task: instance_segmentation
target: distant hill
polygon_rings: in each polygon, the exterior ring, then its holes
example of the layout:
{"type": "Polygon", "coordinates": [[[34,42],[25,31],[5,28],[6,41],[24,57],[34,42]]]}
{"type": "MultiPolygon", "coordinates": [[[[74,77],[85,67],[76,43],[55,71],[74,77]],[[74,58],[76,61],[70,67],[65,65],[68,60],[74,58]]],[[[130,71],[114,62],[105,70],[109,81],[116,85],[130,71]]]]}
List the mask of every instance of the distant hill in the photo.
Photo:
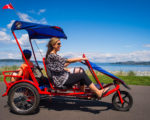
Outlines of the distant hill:
{"type": "MultiPolygon", "coordinates": [[[[0,59],[0,62],[25,62],[21,59],[0,59]]],[[[39,61],[37,62],[41,62],[43,61],[39,61]]],[[[33,60],[32,62],[34,62],[33,60]]]]}
{"type": "Polygon", "coordinates": [[[21,59],[0,59],[0,62],[23,62],[23,60],[21,59]]]}
{"type": "Polygon", "coordinates": [[[115,64],[128,65],[150,65],[150,61],[147,62],[143,61],[139,62],[131,61],[128,61],[124,62],[118,62],[112,63],[110,64],[115,64]]]}

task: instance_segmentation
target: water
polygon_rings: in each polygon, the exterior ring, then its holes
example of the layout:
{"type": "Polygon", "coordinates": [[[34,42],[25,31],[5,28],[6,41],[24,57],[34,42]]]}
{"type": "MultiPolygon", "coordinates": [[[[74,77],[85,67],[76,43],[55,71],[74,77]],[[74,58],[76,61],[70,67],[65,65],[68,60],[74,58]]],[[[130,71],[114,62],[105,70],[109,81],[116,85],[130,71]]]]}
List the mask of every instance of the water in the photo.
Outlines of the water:
{"type": "MultiPolygon", "coordinates": [[[[126,71],[124,72],[132,71],[139,71],[143,72],[144,71],[149,71],[150,73],[150,65],[121,65],[117,64],[103,63],[96,63],[97,65],[108,71],[126,71]]],[[[15,65],[19,66],[23,63],[21,62],[0,62],[0,67],[5,66],[10,66],[15,65]]],[[[88,69],[87,66],[83,65],[85,64],[78,63],[75,63],[71,64],[67,67],[83,67],[84,69],[88,69]]],[[[39,64],[42,68],[43,67],[43,63],[41,62],[39,62],[39,64]]]]}

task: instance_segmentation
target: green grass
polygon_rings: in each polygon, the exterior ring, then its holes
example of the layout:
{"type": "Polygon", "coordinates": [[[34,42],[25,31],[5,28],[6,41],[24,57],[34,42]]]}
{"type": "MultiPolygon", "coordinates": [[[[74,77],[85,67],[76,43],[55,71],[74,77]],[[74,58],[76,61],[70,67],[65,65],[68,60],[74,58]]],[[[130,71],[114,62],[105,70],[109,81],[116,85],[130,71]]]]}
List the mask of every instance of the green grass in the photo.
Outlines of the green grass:
{"type": "MultiPolygon", "coordinates": [[[[117,77],[118,77],[124,81],[125,81],[126,84],[131,85],[141,85],[150,86],[150,76],[135,76],[130,70],[130,74],[129,72],[128,76],[124,76],[120,74],[121,75],[117,75],[117,77]]],[[[1,67],[0,70],[0,81],[3,81],[3,78],[2,71],[9,71],[18,69],[18,66],[4,66],[6,67],[1,67]]],[[[100,82],[107,83],[112,83],[113,81],[114,80],[109,77],[101,74],[100,75],[97,71],[96,73],[97,75],[100,81],[100,82]]],[[[95,82],[94,78],[92,76],[89,72],[90,71],[86,71],[86,72],[91,80],[94,82],[95,82]]],[[[44,70],[43,72],[45,74],[46,74],[44,70]]],[[[9,78],[6,79],[9,80],[9,78]]]]}
{"type": "Polygon", "coordinates": [[[15,65],[13,66],[6,66],[0,67],[0,75],[2,75],[2,72],[5,71],[11,71],[16,70],[20,67],[15,65]]]}
{"type": "MultiPolygon", "coordinates": [[[[2,72],[5,71],[13,71],[18,69],[20,67],[15,65],[13,66],[6,66],[0,67],[0,81],[3,81],[3,77],[2,72]]],[[[5,79],[10,81],[10,77],[8,77],[5,79]]]]}
{"type": "MultiPolygon", "coordinates": [[[[123,80],[126,84],[131,85],[143,85],[150,86],[150,76],[116,76],[123,80]]],[[[114,80],[106,76],[102,75],[98,75],[98,80],[99,78],[100,82],[107,83],[112,83],[113,81],[114,80]]],[[[94,82],[95,82],[94,77],[93,79],[92,75],[89,75],[89,78],[94,82]]]]}

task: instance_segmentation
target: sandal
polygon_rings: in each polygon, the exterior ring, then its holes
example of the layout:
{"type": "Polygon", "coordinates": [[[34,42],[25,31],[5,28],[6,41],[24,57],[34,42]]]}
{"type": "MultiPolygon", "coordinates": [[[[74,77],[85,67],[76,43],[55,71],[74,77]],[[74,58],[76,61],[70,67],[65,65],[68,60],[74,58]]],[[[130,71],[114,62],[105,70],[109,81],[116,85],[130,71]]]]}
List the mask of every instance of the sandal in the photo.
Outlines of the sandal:
{"type": "Polygon", "coordinates": [[[101,96],[97,98],[100,100],[101,100],[104,95],[107,94],[110,89],[109,87],[106,91],[104,89],[101,96]],[[104,91],[105,91],[105,92],[104,93],[104,91]]]}

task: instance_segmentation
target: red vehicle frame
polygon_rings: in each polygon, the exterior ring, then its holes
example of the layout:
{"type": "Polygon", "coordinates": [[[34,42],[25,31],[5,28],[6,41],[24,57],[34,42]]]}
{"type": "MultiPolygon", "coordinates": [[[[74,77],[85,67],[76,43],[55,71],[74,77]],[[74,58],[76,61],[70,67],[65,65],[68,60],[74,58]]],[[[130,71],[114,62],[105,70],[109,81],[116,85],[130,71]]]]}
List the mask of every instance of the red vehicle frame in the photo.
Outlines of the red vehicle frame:
{"type": "MultiPolygon", "coordinates": [[[[55,85],[51,82],[50,78],[48,78],[50,87],[50,91],[46,86],[44,89],[41,89],[38,82],[33,73],[31,68],[28,63],[24,55],[23,51],[15,34],[14,31],[12,33],[20,50],[23,57],[25,61],[28,66],[28,70],[32,79],[33,80],[30,80],[24,79],[24,73],[22,76],[10,75],[6,74],[8,73],[12,73],[17,71],[4,71],[2,72],[4,76],[4,81],[6,85],[6,92],[1,96],[5,96],[7,95],[9,96],[13,87],[21,83],[26,83],[32,85],[37,91],[39,95],[43,95],[58,96],[75,96],[78,98],[86,98],[93,97],[93,92],[88,88],[85,89],[85,92],[81,92],[78,86],[79,85],[75,85],[71,88],[68,88],[64,89],[55,87],[55,85]],[[15,81],[17,82],[9,82],[5,79],[8,77],[17,77],[22,79],[15,81]]],[[[116,110],[126,111],[130,109],[132,105],[133,102],[132,97],[128,92],[124,91],[120,91],[120,81],[114,79],[114,82],[112,83],[107,84],[103,86],[98,78],[89,61],[85,61],[85,63],[88,67],[92,75],[97,83],[100,87],[102,89],[108,87],[113,86],[115,87],[111,89],[102,97],[105,97],[113,93],[115,93],[112,99],[113,104],[116,110]],[[128,102],[122,97],[122,93],[123,94],[129,99],[128,104],[125,108],[123,105],[128,102]],[[119,98],[119,103],[121,106],[118,105],[116,101],[117,97],[119,98]],[[122,106],[124,107],[121,107],[122,106]]],[[[23,112],[18,110],[18,112],[16,109],[12,108],[13,111],[19,114],[28,114],[34,111],[35,109],[36,108],[29,110],[31,111],[23,111],[23,112]]],[[[33,48],[32,43],[30,42],[34,57],[35,57],[35,61],[37,62],[33,48]]],[[[43,58],[43,62],[46,73],[47,73],[46,68],[45,62],[45,58],[43,58]]],[[[85,57],[85,54],[83,54],[83,57],[85,57]]],[[[12,106],[13,105],[9,106],[12,107],[12,106]]]]}

